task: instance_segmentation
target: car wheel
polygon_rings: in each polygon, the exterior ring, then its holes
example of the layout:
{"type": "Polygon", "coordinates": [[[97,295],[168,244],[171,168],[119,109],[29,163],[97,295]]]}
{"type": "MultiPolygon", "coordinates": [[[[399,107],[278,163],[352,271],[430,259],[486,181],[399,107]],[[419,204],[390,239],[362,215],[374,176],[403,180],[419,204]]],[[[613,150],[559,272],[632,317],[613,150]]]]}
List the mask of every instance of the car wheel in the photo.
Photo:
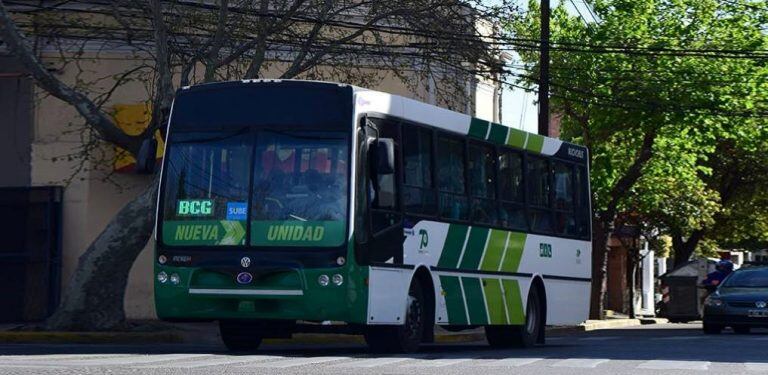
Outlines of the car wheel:
{"type": "Polygon", "coordinates": [[[749,334],[750,332],[750,327],[748,326],[734,326],[733,329],[736,334],[749,334]]]}
{"type": "Polygon", "coordinates": [[[703,322],[703,332],[706,334],[720,334],[722,331],[724,327],[721,325],[714,324],[705,322],[704,324],[703,322]]]}

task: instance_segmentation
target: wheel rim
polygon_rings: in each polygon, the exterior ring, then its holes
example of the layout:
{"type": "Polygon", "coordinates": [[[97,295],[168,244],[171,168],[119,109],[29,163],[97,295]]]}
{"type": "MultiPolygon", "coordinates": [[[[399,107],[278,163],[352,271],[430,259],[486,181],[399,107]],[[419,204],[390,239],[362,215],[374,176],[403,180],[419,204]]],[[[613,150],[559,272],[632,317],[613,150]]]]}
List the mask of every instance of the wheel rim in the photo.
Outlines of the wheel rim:
{"type": "Polygon", "coordinates": [[[526,324],[525,329],[528,334],[533,334],[535,331],[538,324],[538,308],[537,303],[539,302],[535,299],[531,300],[533,301],[529,301],[527,308],[526,324]]]}

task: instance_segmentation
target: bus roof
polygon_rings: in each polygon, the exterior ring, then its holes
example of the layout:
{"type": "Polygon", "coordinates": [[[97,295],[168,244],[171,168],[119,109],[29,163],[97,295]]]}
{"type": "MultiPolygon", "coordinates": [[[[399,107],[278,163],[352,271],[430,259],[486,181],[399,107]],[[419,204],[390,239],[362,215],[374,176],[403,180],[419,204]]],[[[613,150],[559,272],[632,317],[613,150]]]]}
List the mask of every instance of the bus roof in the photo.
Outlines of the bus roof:
{"type": "Polygon", "coordinates": [[[396,117],[401,119],[434,127],[462,135],[549,156],[554,156],[583,163],[587,162],[587,149],[582,146],[514,128],[436,106],[400,96],[341,83],[323,81],[266,79],[247,80],[212,83],[184,87],[180,91],[192,90],[219,89],[247,84],[281,84],[322,88],[352,89],[356,114],[375,113],[396,117]]]}

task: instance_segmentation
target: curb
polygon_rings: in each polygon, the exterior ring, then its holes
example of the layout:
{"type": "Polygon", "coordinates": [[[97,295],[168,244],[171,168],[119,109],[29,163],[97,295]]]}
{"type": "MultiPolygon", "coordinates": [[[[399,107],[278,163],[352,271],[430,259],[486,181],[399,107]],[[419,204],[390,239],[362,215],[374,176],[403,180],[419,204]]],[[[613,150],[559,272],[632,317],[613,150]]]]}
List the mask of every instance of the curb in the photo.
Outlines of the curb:
{"type": "Polygon", "coordinates": [[[184,338],[180,334],[173,332],[54,332],[32,331],[6,331],[0,333],[0,343],[60,343],[97,344],[133,344],[156,343],[180,343],[184,342],[184,338]]]}

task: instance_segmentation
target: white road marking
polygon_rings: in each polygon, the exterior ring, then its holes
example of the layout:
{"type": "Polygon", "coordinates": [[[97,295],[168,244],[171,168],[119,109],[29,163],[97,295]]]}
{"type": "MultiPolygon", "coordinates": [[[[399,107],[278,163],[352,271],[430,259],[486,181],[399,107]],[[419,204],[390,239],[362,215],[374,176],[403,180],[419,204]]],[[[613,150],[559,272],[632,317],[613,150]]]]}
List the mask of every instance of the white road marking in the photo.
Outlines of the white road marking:
{"type": "Polygon", "coordinates": [[[518,367],[534,363],[542,360],[545,358],[508,358],[482,363],[481,366],[494,367],[518,367]]]}
{"type": "Polygon", "coordinates": [[[559,361],[551,365],[551,367],[560,367],[583,368],[594,368],[601,364],[609,361],[609,359],[592,359],[572,358],[559,361]]]}
{"type": "Polygon", "coordinates": [[[422,359],[414,363],[406,364],[399,366],[402,367],[439,367],[450,366],[470,361],[474,358],[438,358],[436,359],[422,359]]]}
{"type": "Polygon", "coordinates": [[[753,371],[768,372],[768,363],[748,362],[743,364],[745,365],[745,366],[748,371],[753,371]]]}
{"type": "Polygon", "coordinates": [[[619,339],[622,337],[614,336],[598,336],[594,337],[590,337],[582,338],[578,339],[581,341],[603,341],[610,340],[619,339]]]}
{"type": "Polygon", "coordinates": [[[2,366],[23,367],[89,367],[118,366],[153,363],[168,361],[180,361],[200,357],[206,357],[210,355],[198,354],[162,354],[160,355],[127,355],[99,358],[81,359],[58,359],[36,360],[33,358],[30,360],[19,360],[1,364],[2,366]]]}
{"type": "Polygon", "coordinates": [[[237,364],[249,362],[265,361],[271,359],[286,358],[281,356],[259,355],[238,356],[226,355],[217,355],[201,359],[189,361],[175,361],[171,363],[153,365],[135,366],[131,366],[134,368],[184,368],[188,369],[205,367],[237,364]]]}
{"type": "Polygon", "coordinates": [[[142,364],[169,361],[181,361],[210,356],[203,354],[163,354],[159,355],[136,355],[125,357],[98,359],[85,360],[67,361],[65,364],[69,366],[98,367],[103,366],[126,365],[142,364]]]}
{"type": "Polygon", "coordinates": [[[369,368],[390,365],[410,360],[416,358],[410,357],[385,357],[383,358],[375,358],[361,359],[356,361],[343,363],[330,366],[331,367],[358,368],[369,368]]]}
{"type": "Polygon", "coordinates": [[[22,360],[26,361],[35,360],[67,360],[80,359],[99,358],[122,357],[130,356],[126,354],[115,354],[58,354],[36,355],[0,355],[0,363],[5,363],[5,361],[17,361],[22,360]]]}
{"type": "Polygon", "coordinates": [[[286,368],[317,364],[352,358],[350,357],[307,357],[305,358],[293,358],[275,361],[257,363],[238,366],[240,368],[249,368],[253,367],[264,368],[286,368]]]}
{"type": "Polygon", "coordinates": [[[711,363],[708,361],[693,361],[671,360],[652,360],[641,363],[637,368],[645,369],[664,370],[708,370],[711,363]]]}

